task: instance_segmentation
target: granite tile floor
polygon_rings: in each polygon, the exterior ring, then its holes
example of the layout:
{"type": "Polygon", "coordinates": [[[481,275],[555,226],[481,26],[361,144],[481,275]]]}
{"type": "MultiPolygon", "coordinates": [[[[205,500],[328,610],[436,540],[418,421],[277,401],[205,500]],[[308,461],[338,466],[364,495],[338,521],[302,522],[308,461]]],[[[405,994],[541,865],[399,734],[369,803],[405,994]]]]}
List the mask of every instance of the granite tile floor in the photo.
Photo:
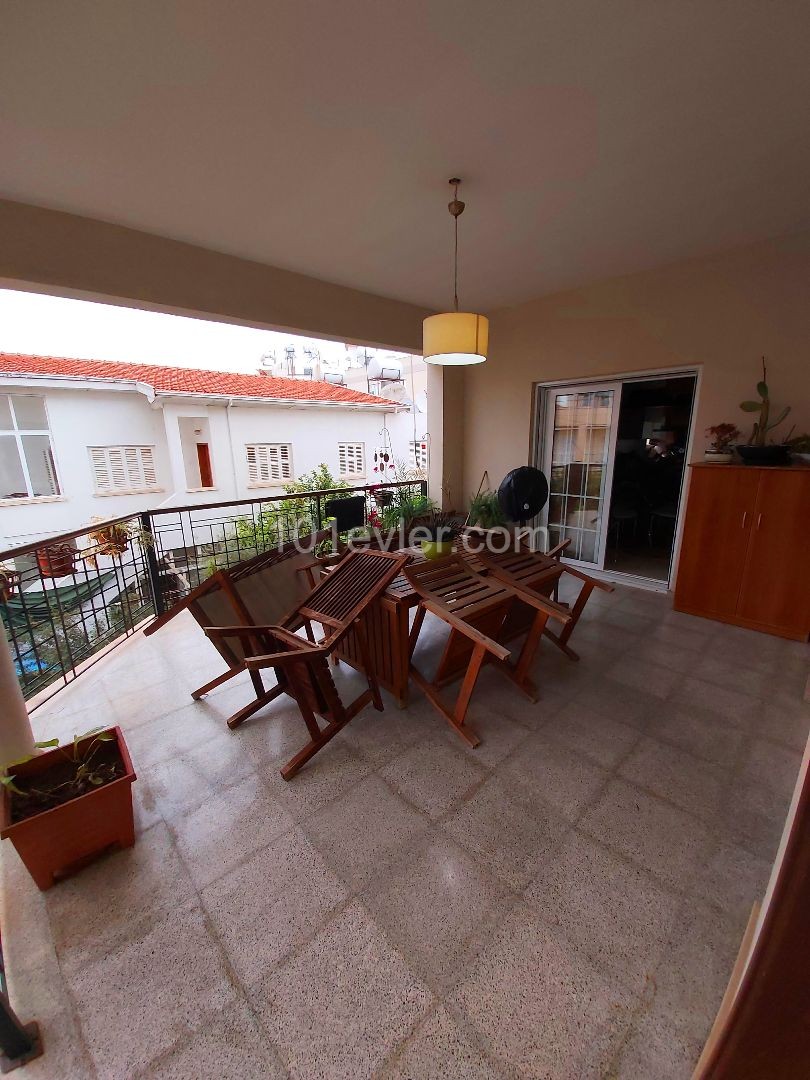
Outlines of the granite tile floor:
{"type": "MultiPolygon", "coordinates": [[[[234,734],[223,720],[249,696],[241,679],[195,704],[187,693],[219,670],[217,656],[193,624],[181,618],[150,639],[134,636],[32,715],[38,737],[66,737],[111,720],[124,727],[136,767],[137,843],[40,895],[7,842],[2,845],[2,932],[12,998],[22,1017],[40,1020],[49,1052],[26,1069],[27,1078],[363,1078],[544,1078],[658,1080],[689,1077],[719,1004],[752,904],[765,889],[810,724],[807,700],[808,647],[673,613],[665,595],[619,587],[612,595],[596,594],[577,631],[578,664],[544,644],[535,665],[541,700],[531,705],[491,668],[483,674],[470,717],[484,740],[477,752],[466,748],[416,691],[408,709],[363,712],[288,785],[277,770],[303,741],[303,725],[289,700],[274,703],[234,734]]],[[[428,621],[419,661],[428,665],[441,641],[442,627],[428,621]]],[[[359,676],[342,665],[336,678],[350,692],[359,676]]]]}

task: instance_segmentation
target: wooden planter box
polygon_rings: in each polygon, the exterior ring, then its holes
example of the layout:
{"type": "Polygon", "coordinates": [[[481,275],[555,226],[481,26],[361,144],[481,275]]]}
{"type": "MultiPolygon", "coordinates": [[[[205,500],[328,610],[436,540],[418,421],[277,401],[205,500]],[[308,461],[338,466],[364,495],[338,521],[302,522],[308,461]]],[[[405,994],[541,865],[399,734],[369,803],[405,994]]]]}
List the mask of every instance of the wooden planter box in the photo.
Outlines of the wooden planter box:
{"type": "MultiPolygon", "coordinates": [[[[111,847],[128,847],[134,844],[134,821],[131,784],[137,778],[120,728],[114,726],[115,744],[124,769],[124,775],[68,802],[13,824],[11,814],[13,794],[3,788],[0,806],[0,837],[10,839],[40,890],[46,890],[58,881],[80,869],[94,858],[111,847]]],[[[16,778],[26,778],[41,774],[63,759],[60,749],[55,749],[12,768],[16,778]]],[[[89,735],[78,744],[85,747],[96,735],[89,735]]]]}

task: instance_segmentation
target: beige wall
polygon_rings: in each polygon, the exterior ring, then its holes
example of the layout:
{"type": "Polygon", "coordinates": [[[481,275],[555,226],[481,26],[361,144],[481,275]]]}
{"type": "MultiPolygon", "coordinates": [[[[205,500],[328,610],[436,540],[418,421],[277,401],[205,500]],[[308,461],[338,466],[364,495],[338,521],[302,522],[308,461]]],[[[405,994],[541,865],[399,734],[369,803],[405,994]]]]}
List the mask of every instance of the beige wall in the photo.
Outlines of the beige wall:
{"type": "Polygon", "coordinates": [[[732,420],[748,435],[751,420],[737,408],[741,400],[754,396],[760,355],[767,355],[772,397],[776,406],[792,404],[792,416],[778,431],[785,433],[795,420],[797,433],[810,430],[810,232],[626,277],[614,279],[491,313],[490,358],[486,364],[464,370],[464,399],[460,404],[464,437],[464,489],[468,498],[486,468],[494,486],[509,469],[528,462],[533,384],[545,381],[601,377],[635,371],[682,366],[701,366],[702,375],[697,414],[694,458],[702,456],[706,426],[732,420]]]}
{"type": "Polygon", "coordinates": [[[87,218],[0,199],[0,281],[11,287],[31,286],[40,291],[195,315],[263,327],[299,331],[308,335],[406,350],[421,351],[421,321],[429,312],[418,307],[165,238],[87,218]]]}

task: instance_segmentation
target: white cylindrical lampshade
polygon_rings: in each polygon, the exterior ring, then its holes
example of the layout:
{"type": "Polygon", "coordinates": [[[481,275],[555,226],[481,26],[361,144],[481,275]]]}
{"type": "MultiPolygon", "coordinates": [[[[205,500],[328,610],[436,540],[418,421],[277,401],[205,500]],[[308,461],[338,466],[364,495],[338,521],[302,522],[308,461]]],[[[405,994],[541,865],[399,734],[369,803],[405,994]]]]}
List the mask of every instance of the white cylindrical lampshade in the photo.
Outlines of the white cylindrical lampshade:
{"type": "Polygon", "coordinates": [[[428,317],[423,321],[423,355],[426,362],[439,365],[465,365],[481,363],[487,359],[488,333],[488,319],[482,315],[466,312],[447,312],[428,317]]]}

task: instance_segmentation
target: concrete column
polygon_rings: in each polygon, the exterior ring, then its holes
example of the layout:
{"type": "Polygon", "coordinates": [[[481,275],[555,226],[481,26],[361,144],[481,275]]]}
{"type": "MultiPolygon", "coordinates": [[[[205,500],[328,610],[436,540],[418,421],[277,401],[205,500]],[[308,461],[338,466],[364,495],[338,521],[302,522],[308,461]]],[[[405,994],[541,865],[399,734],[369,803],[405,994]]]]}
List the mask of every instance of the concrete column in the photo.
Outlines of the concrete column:
{"type": "Polygon", "coordinates": [[[0,767],[36,753],[35,744],[26,706],[14,667],[5,626],[0,619],[2,630],[2,641],[0,641],[0,767]]]}

